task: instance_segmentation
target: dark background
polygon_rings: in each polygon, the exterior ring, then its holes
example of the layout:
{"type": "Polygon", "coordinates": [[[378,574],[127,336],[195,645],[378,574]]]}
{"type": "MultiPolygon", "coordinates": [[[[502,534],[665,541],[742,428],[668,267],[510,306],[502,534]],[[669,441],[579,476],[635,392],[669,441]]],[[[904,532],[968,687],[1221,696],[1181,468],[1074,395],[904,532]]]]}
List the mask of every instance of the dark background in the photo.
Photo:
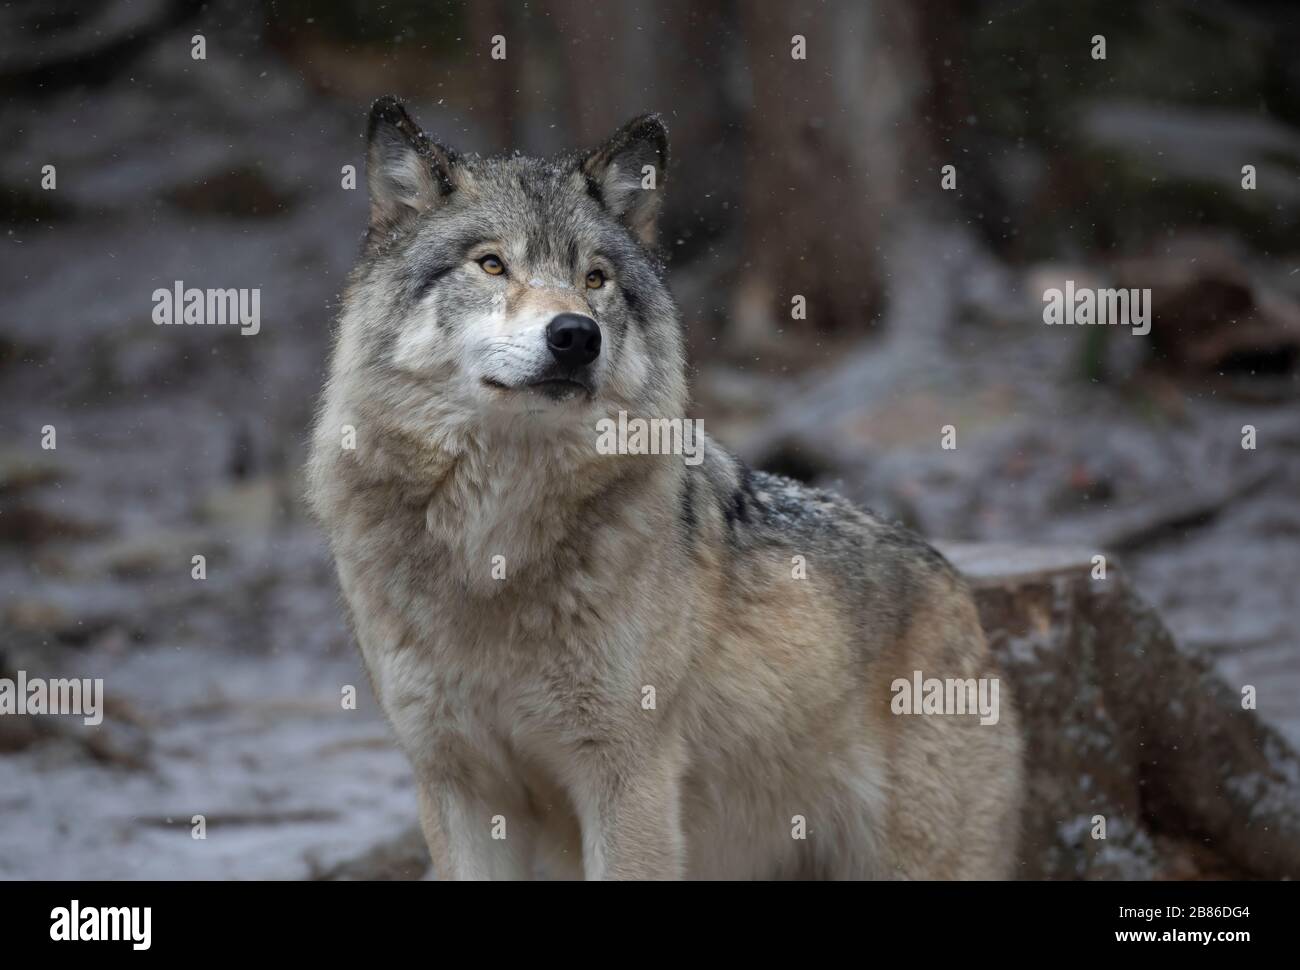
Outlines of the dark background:
{"type": "Polygon", "coordinates": [[[662,240],[690,338],[695,417],[748,461],[832,486],[934,538],[1105,548],[1189,648],[1206,653],[1229,681],[1272,684],[1260,713],[1300,743],[1300,381],[1300,18],[1293,3],[822,2],[346,2],[115,2],[9,4],[0,23],[0,675],[104,676],[111,709],[99,732],[51,719],[0,720],[0,877],[420,875],[411,782],[373,707],[344,626],[328,558],[301,505],[301,462],[340,291],[365,227],[363,119],[375,96],[398,93],[434,138],[464,151],[544,154],[593,145],[640,111],[661,112],[673,139],[662,240]],[[1065,281],[1154,288],[1153,331],[1043,326],[1042,292],[1065,281]],[[153,326],[151,293],[178,280],[195,287],[261,287],[262,331],[153,326]],[[360,710],[339,712],[343,684],[359,686],[360,710]],[[209,840],[188,837],[192,814],[207,816],[209,840]],[[807,37],[807,60],[791,60],[791,35],[807,37]],[[1242,165],[1258,167],[1258,189],[1242,190],[1242,165]],[[192,555],[207,556],[208,579],[191,579],[192,555]],[[939,188],[944,164],[956,166],[957,190],[939,188]],[[807,297],[807,320],[790,319],[794,294],[807,297]],[[341,188],[343,165],[358,167],[358,189],[341,188]],[[56,426],[58,449],[40,449],[43,426],[56,426]],[[44,164],[57,166],[57,189],[40,188],[44,164]],[[958,429],[955,451],[938,446],[947,424],[958,429]],[[1244,424],[1257,428],[1257,449],[1241,449],[1244,424]],[[506,60],[489,57],[496,34],[507,38],[506,60]],[[1091,58],[1093,35],[1105,35],[1107,59],[1091,58]],[[206,60],[191,59],[193,35],[206,39],[206,60]]]}

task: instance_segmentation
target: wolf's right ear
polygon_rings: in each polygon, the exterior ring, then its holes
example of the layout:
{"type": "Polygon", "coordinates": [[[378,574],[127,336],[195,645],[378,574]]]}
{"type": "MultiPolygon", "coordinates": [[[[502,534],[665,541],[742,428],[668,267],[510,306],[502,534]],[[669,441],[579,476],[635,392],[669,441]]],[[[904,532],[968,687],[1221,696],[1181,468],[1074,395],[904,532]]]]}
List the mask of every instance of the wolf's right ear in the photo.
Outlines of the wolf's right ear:
{"type": "Polygon", "coordinates": [[[654,246],[657,219],[661,206],[663,185],[668,159],[668,133],[659,115],[644,115],[627,122],[608,142],[579,159],[579,170],[586,179],[589,191],[615,216],[620,219],[646,246],[654,246]]]}
{"type": "Polygon", "coordinates": [[[368,127],[367,176],[370,199],[370,229],[390,229],[444,201],[455,189],[454,173],[455,153],[430,140],[409,116],[396,98],[389,96],[376,100],[371,109],[368,127]]]}

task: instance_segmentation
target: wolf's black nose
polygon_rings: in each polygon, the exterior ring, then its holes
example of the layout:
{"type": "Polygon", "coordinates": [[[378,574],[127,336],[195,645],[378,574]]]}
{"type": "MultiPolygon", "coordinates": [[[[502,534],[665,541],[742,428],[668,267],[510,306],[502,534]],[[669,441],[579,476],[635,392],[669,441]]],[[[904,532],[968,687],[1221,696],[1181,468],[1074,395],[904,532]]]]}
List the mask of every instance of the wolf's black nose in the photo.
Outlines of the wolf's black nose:
{"type": "Polygon", "coordinates": [[[601,332],[596,322],[589,317],[574,313],[562,313],[553,318],[547,326],[547,341],[551,352],[559,364],[570,367],[579,367],[589,364],[599,356],[601,345],[601,332]]]}

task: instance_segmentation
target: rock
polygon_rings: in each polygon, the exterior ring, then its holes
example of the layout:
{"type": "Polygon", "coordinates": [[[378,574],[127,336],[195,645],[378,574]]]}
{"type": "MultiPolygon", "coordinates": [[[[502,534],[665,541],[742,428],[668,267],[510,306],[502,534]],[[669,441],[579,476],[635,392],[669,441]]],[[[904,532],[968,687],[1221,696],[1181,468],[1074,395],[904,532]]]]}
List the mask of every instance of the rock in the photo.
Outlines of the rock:
{"type": "Polygon", "coordinates": [[[30,547],[58,541],[93,539],[110,534],[112,529],[107,523],[48,509],[35,504],[23,502],[12,502],[0,511],[0,544],[11,544],[23,547],[30,547]]]}
{"type": "MultiPolygon", "coordinates": [[[[79,715],[68,716],[45,714],[0,717],[0,755],[17,753],[39,745],[60,745],[75,758],[91,760],[103,766],[131,771],[146,771],[151,765],[151,743],[140,716],[128,701],[116,695],[104,695],[102,717],[100,725],[86,726],[79,715]]],[[[0,654],[0,677],[15,682],[18,669],[6,654],[0,654]]],[[[73,676],[69,671],[56,671],[53,676],[73,676]]]]}
{"type": "Polygon", "coordinates": [[[77,562],[77,575],[97,577],[109,576],[121,579],[143,579],[154,577],[190,578],[193,554],[203,553],[210,557],[228,552],[228,544],[202,530],[157,530],[140,533],[103,543],[93,548],[77,562]]]}
{"type": "Polygon", "coordinates": [[[0,755],[9,754],[25,750],[45,738],[42,729],[44,725],[35,718],[25,717],[2,717],[0,721],[0,755]]]}
{"type": "Polygon", "coordinates": [[[397,835],[384,839],[364,850],[339,862],[325,864],[316,857],[317,853],[308,853],[309,879],[323,881],[349,880],[382,881],[421,879],[429,874],[430,862],[427,846],[418,825],[412,824],[397,835]]]}
{"type": "Polygon", "coordinates": [[[1243,706],[1242,686],[1225,683],[1202,655],[1178,647],[1155,613],[1131,588],[1113,562],[1106,565],[1105,579],[1093,579],[1093,552],[1085,549],[1039,549],[994,545],[946,545],[940,547],[971,584],[988,638],[1014,691],[1027,738],[1028,793],[1023,820],[1020,877],[1029,879],[1286,878],[1300,877],[1300,759],[1276,731],[1243,706]],[[1097,815],[1105,818],[1105,840],[1092,838],[1097,815]]]}
{"type": "Polygon", "coordinates": [[[44,455],[34,455],[27,451],[17,450],[0,450],[0,495],[10,496],[21,491],[51,484],[63,478],[63,470],[60,465],[44,455]]]}
{"type": "Polygon", "coordinates": [[[11,630],[27,632],[56,632],[67,628],[75,622],[62,607],[52,602],[30,599],[19,599],[9,603],[4,610],[4,619],[11,630]]]}
{"type": "Polygon", "coordinates": [[[1241,258],[1217,239],[1189,235],[1165,244],[1158,254],[1119,260],[1114,267],[1117,287],[1152,289],[1152,349],[1177,369],[1199,373],[1217,373],[1224,369],[1289,375],[1300,362],[1300,304],[1281,290],[1255,279],[1241,258]]]}
{"type": "Polygon", "coordinates": [[[0,607],[0,620],[11,635],[8,642],[30,641],[39,642],[51,637],[70,645],[84,645],[111,631],[122,630],[134,636],[149,618],[134,612],[110,589],[101,590],[92,595],[77,595],[77,589],[63,589],[52,595],[19,596],[12,599],[0,607]]]}

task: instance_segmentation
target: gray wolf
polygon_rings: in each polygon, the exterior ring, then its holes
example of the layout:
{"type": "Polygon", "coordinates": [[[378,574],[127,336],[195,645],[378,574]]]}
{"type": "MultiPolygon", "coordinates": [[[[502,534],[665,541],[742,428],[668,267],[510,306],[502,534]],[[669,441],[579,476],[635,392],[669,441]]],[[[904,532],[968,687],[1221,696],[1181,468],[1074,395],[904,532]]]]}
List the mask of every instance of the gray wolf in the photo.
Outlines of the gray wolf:
{"type": "Polygon", "coordinates": [[[981,725],[978,713],[895,715],[890,684],[915,676],[972,680],[996,676],[971,599],[949,563],[917,537],[829,493],[747,468],[706,437],[700,463],[671,454],[614,452],[596,447],[598,421],[684,417],[688,405],[682,326],[653,246],[668,157],[667,129],[657,116],[637,117],[595,150],[554,159],[464,157],[425,135],[394,98],[373,105],[368,140],[369,230],[346,293],[309,458],[309,499],[330,540],[344,597],[374,692],[415,772],[422,827],[438,878],[991,878],[1012,874],[1022,781],[1018,724],[1006,691],[997,723],[981,725]]]}

